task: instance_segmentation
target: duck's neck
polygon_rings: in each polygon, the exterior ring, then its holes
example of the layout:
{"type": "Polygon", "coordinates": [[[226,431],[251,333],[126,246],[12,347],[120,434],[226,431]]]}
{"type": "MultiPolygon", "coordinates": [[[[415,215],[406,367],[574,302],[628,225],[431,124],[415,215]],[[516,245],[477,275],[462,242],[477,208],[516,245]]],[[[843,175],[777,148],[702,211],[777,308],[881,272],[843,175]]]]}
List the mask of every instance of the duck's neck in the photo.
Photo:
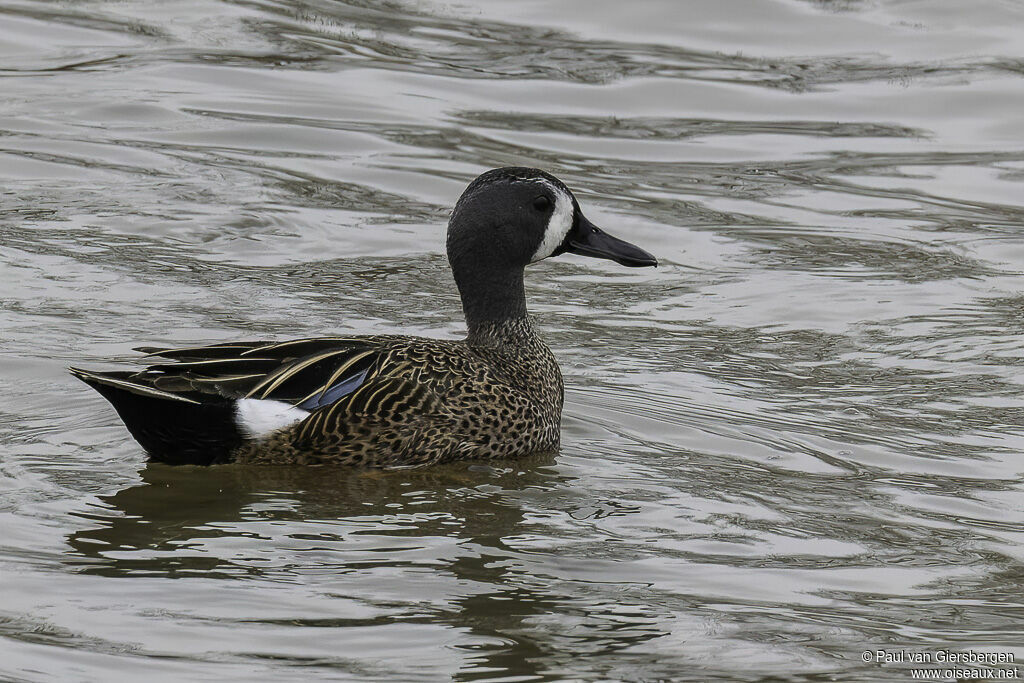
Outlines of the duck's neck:
{"type": "Polygon", "coordinates": [[[468,330],[468,343],[475,345],[496,346],[517,345],[526,337],[533,337],[533,331],[527,316],[525,294],[522,268],[505,269],[474,269],[471,274],[455,271],[456,280],[460,293],[468,330]]]}
{"type": "Polygon", "coordinates": [[[469,333],[466,341],[470,346],[500,349],[513,349],[518,352],[542,342],[537,336],[528,317],[489,322],[469,326],[469,333]]]}

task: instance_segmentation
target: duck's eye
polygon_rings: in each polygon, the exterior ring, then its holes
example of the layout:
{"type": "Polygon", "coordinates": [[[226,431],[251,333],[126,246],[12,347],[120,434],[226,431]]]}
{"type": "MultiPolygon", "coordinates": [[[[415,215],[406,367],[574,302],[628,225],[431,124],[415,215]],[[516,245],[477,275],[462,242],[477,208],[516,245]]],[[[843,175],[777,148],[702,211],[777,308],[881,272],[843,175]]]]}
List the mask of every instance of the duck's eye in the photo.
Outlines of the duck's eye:
{"type": "Polygon", "coordinates": [[[547,211],[551,206],[551,201],[546,195],[542,195],[535,198],[533,202],[533,207],[539,211],[547,211]]]}

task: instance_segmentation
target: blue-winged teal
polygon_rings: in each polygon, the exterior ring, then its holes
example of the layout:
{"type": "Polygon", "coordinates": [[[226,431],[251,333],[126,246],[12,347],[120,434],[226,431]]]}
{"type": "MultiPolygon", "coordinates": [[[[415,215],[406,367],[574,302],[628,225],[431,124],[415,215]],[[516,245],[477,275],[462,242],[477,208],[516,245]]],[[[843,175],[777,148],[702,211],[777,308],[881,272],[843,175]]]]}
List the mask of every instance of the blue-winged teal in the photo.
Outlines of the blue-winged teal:
{"type": "Polygon", "coordinates": [[[172,464],[258,463],[275,464],[419,465],[461,459],[519,456],[558,449],[563,380],[553,354],[535,332],[527,316],[523,279],[526,265],[567,252],[610,259],[627,266],[656,266],[655,257],[600,230],[585,218],[569,188],[550,174],[531,168],[503,168],[486,172],[471,183],[455,206],[448,226],[447,254],[462,301],[468,329],[466,340],[452,341],[402,336],[359,336],[316,338],[282,342],[242,342],[181,349],[141,348],[137,350],[168,360],[138,371],[94,372],[71,368],[71,372],[110,400],[132,435],[155,460],[172,464]]]}

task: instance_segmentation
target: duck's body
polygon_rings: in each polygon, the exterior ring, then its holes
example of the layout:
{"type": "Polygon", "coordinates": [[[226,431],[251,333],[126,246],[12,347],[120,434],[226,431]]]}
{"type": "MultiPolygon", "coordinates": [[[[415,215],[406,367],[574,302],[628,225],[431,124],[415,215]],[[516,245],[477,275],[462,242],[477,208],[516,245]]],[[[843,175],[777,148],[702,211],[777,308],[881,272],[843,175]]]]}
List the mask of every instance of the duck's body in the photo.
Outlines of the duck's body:
{"type": "Polygon", "coordinates": [[[563,399],[562,377],[554,357],[525,318],[495,326],[467,340],[450,341],[401,336],[326,337],[285,342],[245,342],[184,349],[140,349],[178,362],[157,364],[140,372],[120,374],[72,371],[110,399],[135,437],[155,459],[174,464],[258,463],[263,464],[333,464],[371,466],[420,465],[467,458],[513,457],[558,449],[559,420],[563,399]]]}
{"type": "Polygon", "coordinates": [[[450,341],[401,336],[332,337],[281,342],[245,342],[180,349],[139,349],[169,360],[137,372],[94,372],[72,369],[72,373],[95,388],[112,403],[134,437],[154,459],[173,464],[257,463],[262,464],[333,464],[371,466],[414,466],[460,459],[515,457],[558,449],[563,386],[559,365],[526,316],[522,271],[528,263],[567,251],[612,258],[627,265],[655,265],[651,255],[605,234],[587,222],[567,187],[538,169],[493,170],[474,181],[460,199],[449,225],[448,253],[463,300],[470,335],[463,341],[450,341]]]}

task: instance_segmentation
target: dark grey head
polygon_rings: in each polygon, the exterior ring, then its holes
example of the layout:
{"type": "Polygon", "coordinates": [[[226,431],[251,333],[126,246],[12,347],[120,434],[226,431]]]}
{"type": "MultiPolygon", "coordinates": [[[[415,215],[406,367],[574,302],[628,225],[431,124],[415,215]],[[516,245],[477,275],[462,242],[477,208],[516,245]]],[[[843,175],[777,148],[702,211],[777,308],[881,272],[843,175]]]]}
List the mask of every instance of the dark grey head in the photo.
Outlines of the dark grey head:
{"type": "Polygon", "coordinates": [[[463,254],[477,260],[495,260],[523,267],[530,263],[567,252],[610,259],[627,266],[657,266],[657,260],[646,251],[604,233],[586,219],[571,191],[555,177],[539,169],[520,167],[506,167],[489,171],[476,178],[466,189],[456,204],[449,224],[447,246],[450,259],[463,254]]]}
{"type": "Polygon", "coordinates": [[[613,260],[625,266],[657,266],[657,260],[644,250],[605,233],[587,220],[570,190],[554,176],[535,168],[507,167],[489,171],[476,178],[466,189],[456,204],[448,227],[447,252],[462,298],[467,320],[471,328],[475,323],[526,316],[522,280],[523,270],[528,264],[567,252],[613,260]]]}

